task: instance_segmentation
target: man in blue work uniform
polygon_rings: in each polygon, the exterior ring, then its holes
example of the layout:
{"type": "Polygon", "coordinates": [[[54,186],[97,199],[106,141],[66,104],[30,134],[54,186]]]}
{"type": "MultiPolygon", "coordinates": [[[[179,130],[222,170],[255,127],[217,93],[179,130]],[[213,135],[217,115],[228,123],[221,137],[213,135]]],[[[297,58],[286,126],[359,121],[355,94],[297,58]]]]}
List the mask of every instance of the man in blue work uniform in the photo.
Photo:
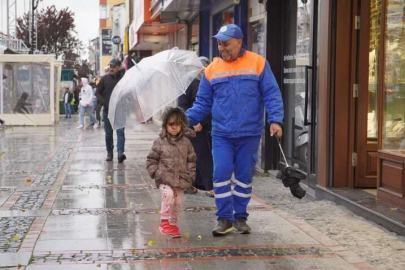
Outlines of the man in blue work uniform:
{"type": "Polygon", "coordinates": [[[212,232],[214,236],[221,236],[235,229],[240,233],[249,234],[251,229],[246,222],[248,216],[247,207],[251,197],[252,181],[257,160],[260,139],[263,132],[263,124],[264,106],[267,112],[271,135],[282,136],[283,104],[280,91],[269,64],[264,58],[257,54],[246,50],[243,44],[243,34],[240,28],[233,23],[222,27],[214,37],[217,41],[219,52],[221,56],[208,66],[202,79],[195,103],[187,112],[191,125],[195,125],[202,121],[208,113],[212,112],[212,128],[214,171],[213,178],[218,224],[212,232]],[[232,173],[236,176],[231,187],[232,173]]]}

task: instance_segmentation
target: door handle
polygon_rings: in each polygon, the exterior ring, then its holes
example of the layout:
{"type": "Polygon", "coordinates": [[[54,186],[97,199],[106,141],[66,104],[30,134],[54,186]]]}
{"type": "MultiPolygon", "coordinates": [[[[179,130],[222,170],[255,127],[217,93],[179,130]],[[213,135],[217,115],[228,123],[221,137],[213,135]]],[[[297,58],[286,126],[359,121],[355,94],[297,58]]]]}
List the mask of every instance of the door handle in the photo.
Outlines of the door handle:
{"type": "MultiPolygon", "coordinates": [[[[309,121],[308,120],[308,97],[309,95],[308,90],[309,92],[308,85],[308,70],[312,70],[312,67],[307,65],[305,67],[305,102],[304,111],[305,109],[304,116],[304,126],[308,126],[313,124],[309,121]]],[[[311,113],[312,115],[312,112],[311,113]]]]}

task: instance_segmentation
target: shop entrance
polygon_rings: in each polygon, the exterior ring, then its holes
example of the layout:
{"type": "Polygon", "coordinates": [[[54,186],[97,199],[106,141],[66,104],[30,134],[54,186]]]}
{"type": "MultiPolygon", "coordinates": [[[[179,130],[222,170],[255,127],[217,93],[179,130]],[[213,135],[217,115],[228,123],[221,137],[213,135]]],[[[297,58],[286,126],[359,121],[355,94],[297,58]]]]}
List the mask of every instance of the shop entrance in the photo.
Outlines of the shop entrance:
{"type": "Polygon", "coordinates": [[[381,6],[381,0],[360,0],[354,8],[359,16],[355,16],[355,42],[358,43],[354,47],[356,51],[351,54],[358,56],[353,58],[355,68],[353,74],[353,93],[355,117],[355,122],[354,151],[352,155],[352,165],[354,169],[354,187],[361,188],[375,188],[377,184],[377,154],[380,136],[379,131],[379,120],[380,110],[378,101],[379,77],[379,60],[380,34],[381,6]]]}
{"type": "Polygon", "coordinates": [[[307,174],[308,178],[304,181],[309,186],[315,188],[316,182],[316,144],[317,96],[317,32],[318,0],[289,0],[283,2],[283,49],[282,90],[285,108],[285,116],[283,146],[289,163],[307,174]]]}

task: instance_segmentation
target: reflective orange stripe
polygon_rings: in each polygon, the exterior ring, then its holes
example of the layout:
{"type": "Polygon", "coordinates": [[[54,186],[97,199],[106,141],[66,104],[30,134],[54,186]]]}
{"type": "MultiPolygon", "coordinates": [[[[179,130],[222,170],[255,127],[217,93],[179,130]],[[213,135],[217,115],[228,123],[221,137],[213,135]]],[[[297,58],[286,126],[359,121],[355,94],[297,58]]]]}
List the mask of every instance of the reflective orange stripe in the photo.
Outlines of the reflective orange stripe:
{"type": "Polygon", "coordinates": [[[225,77],[244,75],[260,75],[265,67],[265,59],[261,56],[255,53],[248,51],[246,51],[244,55],[235,61],[231,62],[227,62],[219,58],[218,58],[206,68],[205,73],[206,78],[209,80],[225,77]]]}

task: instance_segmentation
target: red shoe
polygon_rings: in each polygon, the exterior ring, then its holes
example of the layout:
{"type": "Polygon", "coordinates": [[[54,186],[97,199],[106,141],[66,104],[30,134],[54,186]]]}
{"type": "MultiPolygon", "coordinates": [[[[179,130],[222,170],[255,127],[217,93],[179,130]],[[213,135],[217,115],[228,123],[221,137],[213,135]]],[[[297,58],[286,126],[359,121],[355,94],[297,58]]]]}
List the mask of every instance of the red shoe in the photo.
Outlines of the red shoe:
{"type": "Polygon", "coordinates": [[[172,239],[173,238],[177,238],[181,237],[180,232],[178,226],[174,225],[170,225],[171,231],[170,235],[172,239]]]}
{"type": "Polygon", "coordinates": [[[170,235],[171,233],[171,226],[168,220],[164,220],[162,221],[161,222],[159,228],[160,232],[164,235],[170,235]]]}

